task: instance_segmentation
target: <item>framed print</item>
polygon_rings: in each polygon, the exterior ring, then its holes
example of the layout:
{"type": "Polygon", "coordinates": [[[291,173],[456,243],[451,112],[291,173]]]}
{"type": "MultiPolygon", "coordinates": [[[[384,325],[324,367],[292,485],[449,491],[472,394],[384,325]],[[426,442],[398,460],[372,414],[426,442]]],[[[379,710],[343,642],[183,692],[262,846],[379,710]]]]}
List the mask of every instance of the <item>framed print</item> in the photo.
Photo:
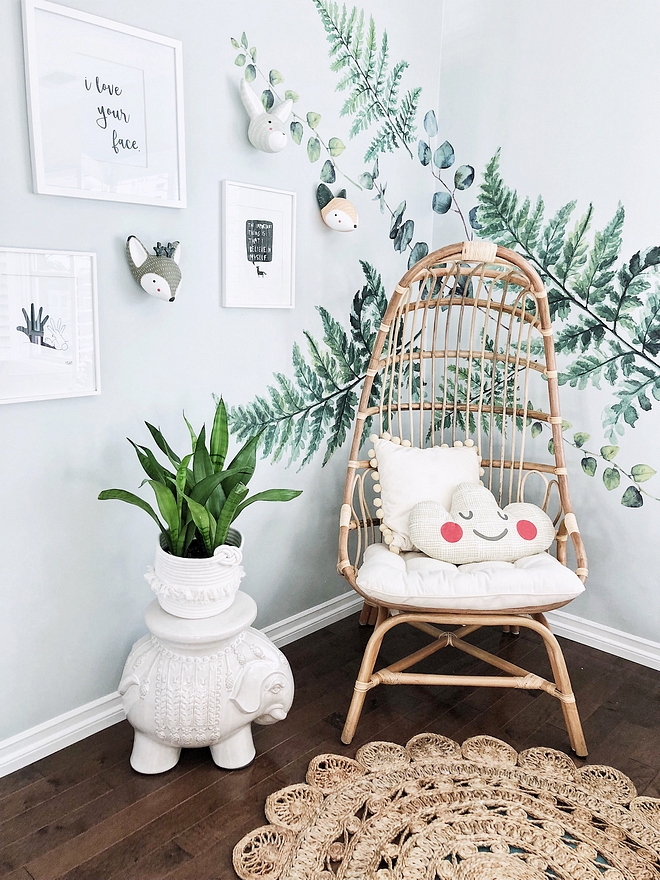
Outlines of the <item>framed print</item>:
{"type": "Polygon", "coordinates": [[[23,0],[23,21],[28,109],[34,189],[38,193],[175,207],[186,206],[182,62],[182,42],[43,0],[23,0]]]}
{"type": "Polygon", "coordinates": [[[296,197],[295,193],[224,180],[222,186],[222,248],[223,306],[247,308],[294,308],[295,266],[295,219],[296,197]]]}
{"type": "Polygon", "coordinates": [[[19,249],[0,247],[0,403],[6,403],[100,394],[100,385],[96,282],[96,254],[90,253],[19,249]]]}

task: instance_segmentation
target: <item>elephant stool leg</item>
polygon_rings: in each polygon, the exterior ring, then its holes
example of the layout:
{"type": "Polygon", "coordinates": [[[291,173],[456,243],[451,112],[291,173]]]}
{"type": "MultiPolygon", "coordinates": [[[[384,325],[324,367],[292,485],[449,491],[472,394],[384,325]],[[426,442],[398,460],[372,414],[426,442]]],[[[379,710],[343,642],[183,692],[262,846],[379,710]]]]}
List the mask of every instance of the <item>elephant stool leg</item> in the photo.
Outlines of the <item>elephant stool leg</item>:
{"type": "Polygon", "coordinates": [[[178,762],[181,749],[173,746],[158,742],[142,733],[135,730],[134,743],[130,763],[135,771],[145,774],[155,774],[164,772],[174,767],[178,762]]]}
{"type": "Polygon", "coordinates": [[[215,764],[224,769],[237,769],[248,765],[254,758],[256,753],[252,738],[250,723],[240,728],[231,735],[219,743],[210,746],[211,754],[215,764]]]}

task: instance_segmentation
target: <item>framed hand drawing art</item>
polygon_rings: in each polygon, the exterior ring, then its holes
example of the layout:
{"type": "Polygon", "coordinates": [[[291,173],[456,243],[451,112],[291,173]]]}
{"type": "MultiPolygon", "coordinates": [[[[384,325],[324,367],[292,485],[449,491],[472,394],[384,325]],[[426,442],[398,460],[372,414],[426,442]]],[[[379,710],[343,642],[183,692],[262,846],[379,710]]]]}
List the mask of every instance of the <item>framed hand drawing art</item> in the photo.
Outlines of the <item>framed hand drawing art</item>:
{"type": "Polygon", "coordinates": [[[28,108],[34,188],[37,193],[176,207],[186,207],[183,105],[182,54],[181,42],[43,0],[23,0],[23,21],[28,108]]]}
{"type": "Polygon", "coordinates": [[[222,247],[223,307],[278,308],[294,308],[295,266],[295,219],[296,197],[295,193],[227,181],[222,182],[222,247]]]}
{"type": "Polygon", "coordinates": [[[0,403],[6,403],[100,394],[100,385],[96,284],[96,254],[90,253],[0,248],[0,403]]]}

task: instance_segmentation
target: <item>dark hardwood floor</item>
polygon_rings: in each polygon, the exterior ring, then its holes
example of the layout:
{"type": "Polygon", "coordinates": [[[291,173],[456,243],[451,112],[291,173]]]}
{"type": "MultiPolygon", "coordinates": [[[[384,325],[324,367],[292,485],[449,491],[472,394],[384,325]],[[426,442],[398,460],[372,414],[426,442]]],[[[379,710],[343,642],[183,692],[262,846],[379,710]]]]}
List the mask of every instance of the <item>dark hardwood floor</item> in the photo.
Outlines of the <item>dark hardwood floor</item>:
{"type": "MultiPolygon", "coordinates": [[[[369,694],[353,745],[343,747],[339,737],[363,647],[371,630],[358,627],[355,615],[285,648],[296,679],[296,696],[288,719],[270,727],[255,727],[256,760],[239,771],[223,771],[214,766],[207,749],[185,750],[176,769],[154,777],[140,776],[128,766],[133,731],[125,721],[0,780],[0,877],[15,880],[155,880],[232,880],[231,850],[244,833],[264,823],[263,804],[268,793],[304,778],[308,762],[316,753],[331,752],[353,755],[360,745],[376,738],[403,743],[421,731],[435,731],[461,741],[480,732],[502,738],[518,749],[539,745],[570,751],[558,701],[540,692],[478,689],[381,686],[369,694]]],[[[660,797],[660,673],[562,639],[590,750],[588,762],[614,765],[632,778],[641,794],[660,797]]],[[[515,637],[490,629],[473,634],[471,641],[544,675],[550,675],[544,649],[531,633],[515,637]]],[[[483,673],[482,663],[448,648],[418,667],[427,671],[483,673]]],[[[412,628],[399,627],[386,641],[382,657],[390,662],[428,640],[412,628]]]]}

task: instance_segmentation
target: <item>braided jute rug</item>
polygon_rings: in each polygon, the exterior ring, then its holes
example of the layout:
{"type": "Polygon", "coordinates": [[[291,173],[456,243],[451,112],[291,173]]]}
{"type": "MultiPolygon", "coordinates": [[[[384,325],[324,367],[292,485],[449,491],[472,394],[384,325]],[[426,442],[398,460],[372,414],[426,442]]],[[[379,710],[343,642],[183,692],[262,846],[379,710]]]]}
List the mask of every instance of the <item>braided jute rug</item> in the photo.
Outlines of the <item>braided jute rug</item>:
{"type": "Polygon", "coordinates": [[[405,747],[389,742],[372,742],[359,749],[355,759],[326,753],[311,760],[305,783],[291,785],[269,796],[264,807],[269,824],[247,834],[234,848],[233,859],[236,872],[244,880],[497,880],[656,880],[660,877],[660,799],[638,796],[632,781],[613,767],[588,764],[579,769],[565,753],[545,748],[532,748],[519,753],[501,740],[486,736],[471,737],[461,745],[445,737],[426,733],[413,737],[405,747]]]}

